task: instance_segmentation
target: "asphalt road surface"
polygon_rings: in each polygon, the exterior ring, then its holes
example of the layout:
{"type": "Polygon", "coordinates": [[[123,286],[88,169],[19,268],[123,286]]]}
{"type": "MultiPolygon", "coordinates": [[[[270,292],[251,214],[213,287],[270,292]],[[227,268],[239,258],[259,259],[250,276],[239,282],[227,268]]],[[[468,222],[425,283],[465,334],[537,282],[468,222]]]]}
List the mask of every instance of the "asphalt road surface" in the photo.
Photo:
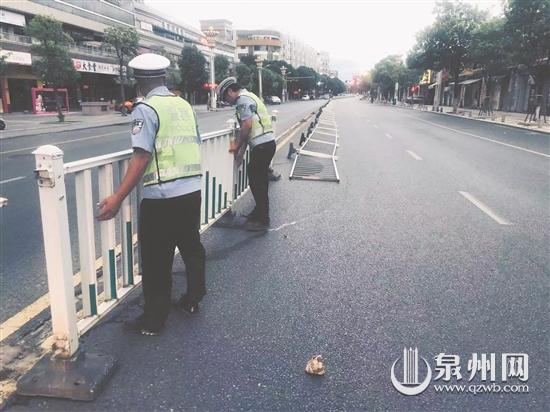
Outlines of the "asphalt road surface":
{"type": "MultiPolygon", "coordinates": [[[[4,321],[28,305],[47,292],[42,230],[41,226],[37,185],[33,175],[35,165],[34,157],[31,153],[36,147],[46,144],[55,144],[64,151],[64,161],[68,162],[119,151],[130,148],[130,139],[129,126],[122,125],[83,130],[8,139],[1,141],[0,160],[2,166],[0,173],[0,196],[9,198],[9,207],[0,208],[1,235],[0,264],[0,322],[4,321]]],[[[276,130],[283,131],[325,102],[319,100],[308,102],[293,102],[276,106],[269,106],[269,111],[278,110],[280,114],[276,130]]],[[[226,120],[234,117],[234,110],[223,110],[218,112],[199,113],[198,118],[201,134],[227,128],[226,120]]],[[[74,188],[68,181],[67,190],[69,203],[74,197],[74,188]]],[[[70,209],[70,218],[73,223],[76,214],[74,208],[70,209]]],[[[73,240],[77,235],[73,230],[73,240]]]]}
{"type": "MultiPolygon", "coordinates": [[[[214,227],[202,237],[207,253],[208,293],[196,318],[172,313],[164,334],[156,339],[124,333],[119,322],[139,312],[137,299],[119,309],[118,315],[92,330],[83,340],[86,349],[111,353],[121,364],[104,393],[93,403],[35,399],[15,405],[12,410],[92,411],[135,410],[387,410],[391,411],[492,410],[548,410],[549,344],[548,334],[549,316],[549,144],[548,135],[427,113],[374,105],[353,98],[331,102],[340,128],[339,169],[341,183],[281,180],[271,186],[272,230],[262,235],[214,227]],[[512,394],[437,393],[433,385],[417,396],[405,396],[393,388],[390,371],[393,363],[403,357],[403,347],[418,347],[418,354],[431,366],[433,383],[482,384],[479,370],[470,383],[469,361],[474,354],[496,354],[495,384],[528,384],[530,393],[512,394]],[[528,381],[511,378],[505,383],[501,375],[501,354],[528,354],[528,381]],[[439,378],[434,358],[441,353],[459,356],[461,381],[456,374],[439,378]],[[320,353],[325,357],[327,371],[324,377],[310,377],[303,372],[307,359],[320,353]]],[[[277,168],[287,176],[291,165],[282,149],[274,160],[277,168]]],[[[182,264],[176,259],[176,295],[183,285],[182,264]]],[[[419,380],[424,380],[427,368],[419,369],[419,380]]]]}

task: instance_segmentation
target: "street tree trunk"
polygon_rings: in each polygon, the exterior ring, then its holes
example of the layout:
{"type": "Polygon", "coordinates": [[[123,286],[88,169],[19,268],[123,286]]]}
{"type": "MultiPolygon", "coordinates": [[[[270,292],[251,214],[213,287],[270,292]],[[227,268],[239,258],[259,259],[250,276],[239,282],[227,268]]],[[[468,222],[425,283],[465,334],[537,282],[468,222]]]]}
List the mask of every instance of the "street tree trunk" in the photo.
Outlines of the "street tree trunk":
{"type": "Polygon", "coordinates": [[[125,96],[124,79],[123,68],[123,64],[122,60],[119,64],[119,72],[120,86],[121,106],[121,112],[122,116],[126,116],[127,114],[127,110],[125,104],[126,99],[125,96]]]}
{"type": "Polygon", "coordinates": [[[453,113],[457,113],[460,99],[460,90],[459,79],[460,69],[458,65],[454,70],[454,81],[453,102],[453,113]]]}
{"type": "Polygon", "coordinates": [[[57,115],[59,122],[64,122],[64,117],[65,117],[62,111],[61,97],[58,91],[57,87],[54,87],[54,93],[56,105],[57,115]]]}

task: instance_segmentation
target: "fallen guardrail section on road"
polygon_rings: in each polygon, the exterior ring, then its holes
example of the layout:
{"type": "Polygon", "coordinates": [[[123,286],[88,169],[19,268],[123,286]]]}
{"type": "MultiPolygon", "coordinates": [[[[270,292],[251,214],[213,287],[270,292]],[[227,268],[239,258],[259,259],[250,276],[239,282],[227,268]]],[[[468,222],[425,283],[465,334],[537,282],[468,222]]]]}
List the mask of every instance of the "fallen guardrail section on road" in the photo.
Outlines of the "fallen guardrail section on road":
{"type": "MultiPolygon", "coordinates": [[[[133,150],[128,150],[69,163],[63,163],[63,150],[47,144],[34,151],[36,163],[35,175],[38,183],[45,251],[52,325],[51,352],[42,357],[18,382],[17,388],[19,395],[60,397],[81,400],[93,400],[113,370],[116,362],[111,356],[86,353],[79,348],[79,338],[101,320],[141,284],[141,280],[137,246],[137,206],[141,198],[141,188],[137,188],[125,199],[117,216],[109,221],[96,222],[94,214],[94,197],[93,182],[97,182],[97,201],[113,193],[114,186],[126,172],[133,150]],[[71,182],[74,177],[76,224],[78,255],[73,256],[70,235],[70,223],[67,200],[66,181],[71,182]],[[80,272],[74,274],[73,261],[79,262],[80,272]],[[96,241],[101,250],[100,257],[96,258],[96,241]],[[74,289],[82,291],[78,296],[74,289]]],[[[223,216],[248,190],[247,164],[249,159],[248,149],[240,166],[236,167],[233,154],[228,150],[237,130],[234,121],[230,120],[232,127],[203,135],[201,147],[203,180],[201,214],[201,234],[223,216]]]]}
{"type": "Polygon", "coordinates": [[[336,152],[339,146],[338,141],[339,138],[338,129],[334,113],[324,105],[317,114],[313,123],[309,126],[305,140],[301,142],[301,147],[296,152],[296,156],[289,177],[291,180],[296,179],[339,182],[340,180],[336,164],[337,159],[336,152]]]}

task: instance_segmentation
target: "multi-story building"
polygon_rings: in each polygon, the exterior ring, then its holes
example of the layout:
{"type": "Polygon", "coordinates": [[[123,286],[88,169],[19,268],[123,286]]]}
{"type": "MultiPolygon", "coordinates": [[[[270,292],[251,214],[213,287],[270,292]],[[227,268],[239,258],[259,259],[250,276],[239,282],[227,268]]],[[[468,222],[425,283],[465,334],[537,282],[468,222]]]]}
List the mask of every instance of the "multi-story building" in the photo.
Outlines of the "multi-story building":
{"type": "Polygon", "coordinates": [[[246,55],[267,60],[282,60],[282,47],[281,32],[274,30],[237,30],[237,57],[239,58],[246,55]]]}
{"type": "Polygon", "coordinates": [[[329,75],[330,73],[330,57],[328,52],[324,51],[320,51],[317,55],[317,70],[319,74],[324,75],[329,75]]]}
{"type": "Polygon", "coordinates": [[[278,31],[265,29],[266,30],[237,30],[237,57],[250,56],[267,60],[283,60],[295,67],[306,66],[314,69],[323,74],[328,74],[330,62],[328,52],[318,52],[311,46],[302,41],[298,38],[278,31]]]}
{"type": "Polygon", "coordinates": [[[46,0],[15,0],[0,3],[0,46],[8,64],[7,69],[0,78],[0,86],[3,111],[32,111],[34,107],[32,99],[31,88],[43,86],[31,71],[32,57],[30,52],[31,38],[25,35],[25,27],[35,15],[41,14],[51,16],[63,23],[64,30],[74,39],[75,43],[69,50],[75,67],[80,73],[79,85],[69,89],[70,107],[78,107],[78,100],[114,99],[117,88],[115,80],[119,72],[115,55],[110,49],[103,46],[103,31],[111,25],[134,26],[133,4],[129,1],[120,0],[115,3],[104,1],[93,2],[74,0],[65,0],[61,2],[46,0]]]}
{"type": "MultiPolygon", "coordinates": [[[[0,96],[2,100],[2,108],[4,112],[25,111],[33,111],[36,107],[32,95],[32,88],[44,86],[32,72],[31,38],[25,35],[25,28],[35,15],[47,15],[61,21],[64,31],[72,37],[75,43],[69,51],[75,68],[80,74],[79,82],[68,90],[69,106],[74,109],[79,108],[79,101],[115,100],[119,98],[118,76],[119,72],[116,56],[112,50],[104,44],[104,32],[108,27],[117,26],[135,27],[139,35],[139,53],[154,51],[162,48],[171,58],[175,70],[182,48],[186,45],[195,44],[207,57],[211,52],[204,34],[200,29],[179,22],[148,6],[141,0],[12,0],[0,3],[0,53],[8,64],[5,72],[0,75],[0,96]]],[[[215,42],[214,53],[226,55],[230,60],[234,60],[235,47],[231,22],[225,21],[211,21],[210,24],[219,28],[223,22],[223,29],[215,42]]]]}
{"type": "Polygon", "coordinates": [[[318,72],[317,55],[317,51],[311,46],[302,41],[297,37],[290,35],[283,35],[283,60],[295,67],[306,66],[314,69],[318,72]]]}

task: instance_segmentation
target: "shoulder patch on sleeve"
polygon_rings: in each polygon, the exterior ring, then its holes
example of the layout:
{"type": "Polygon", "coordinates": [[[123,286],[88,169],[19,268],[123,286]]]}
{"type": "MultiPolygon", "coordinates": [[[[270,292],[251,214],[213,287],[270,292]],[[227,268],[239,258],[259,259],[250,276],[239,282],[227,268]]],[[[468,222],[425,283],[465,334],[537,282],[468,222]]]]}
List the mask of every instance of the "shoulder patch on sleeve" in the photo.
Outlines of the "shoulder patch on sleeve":
{"type": "Polygon", "coordinates": [[[141,130],[143,126],[144,122],[144,120],[142,119],[135,119],[132,124],[132,128],[131,131],[132,135],[138,134],[141,130]]]}

